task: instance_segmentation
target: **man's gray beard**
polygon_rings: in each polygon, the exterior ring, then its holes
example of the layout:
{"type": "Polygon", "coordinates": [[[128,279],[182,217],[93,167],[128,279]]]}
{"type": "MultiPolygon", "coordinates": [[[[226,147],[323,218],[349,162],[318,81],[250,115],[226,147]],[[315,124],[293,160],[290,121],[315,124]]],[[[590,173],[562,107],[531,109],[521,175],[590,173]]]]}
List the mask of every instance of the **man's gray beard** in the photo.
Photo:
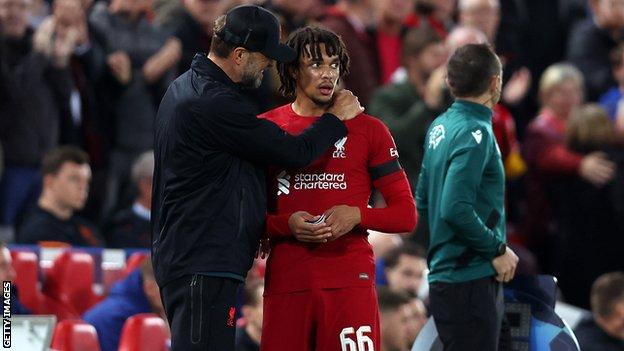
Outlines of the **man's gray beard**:
{"type": "Polygon", "coordinates": [[[241,81],[239,84],[242,88],[247,89],[257,89],[261,86],[263,78],[263,76],[262,72],[257,76],[252,73],[250,74],[246,73],[241,77],[241,81]]]}

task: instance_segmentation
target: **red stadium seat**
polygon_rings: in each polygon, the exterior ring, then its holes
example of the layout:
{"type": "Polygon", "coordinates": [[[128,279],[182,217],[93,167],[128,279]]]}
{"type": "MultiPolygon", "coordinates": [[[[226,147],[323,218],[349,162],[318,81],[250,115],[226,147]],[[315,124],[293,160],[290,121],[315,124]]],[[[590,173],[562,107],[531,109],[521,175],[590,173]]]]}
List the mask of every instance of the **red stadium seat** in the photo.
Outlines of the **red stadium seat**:
{"type": "Polygon", "coordinates": [[[74,308],[77,313],[81,315],[95,303],[97,299],[92,289],[94,278],[94,264],[93,259],[88,253],[74,252],[66,251],[55,259],[52,267],[46,277],[44,282],[43,293],[74,308]]]}
{"type": "Polygon", "coordinates": [[[39,297],[39,293],[37,285],[38,281],[38,266],[39,264],[37,255],[33,252],[27,251],[13,251],[11,254],[14,268],[16,272],[16,277],[14,282],[19,291],[19,300],[23,305],[32,311],[38,310],[39,297]]]}
{"type": "Polygon", "coordinates": [[[165,321],[161,318],[154,314],[148,313],[133,315],[125,323],[123,328],[119,346],[119,351],[168,351],[167,341],[169,334],[165,321]]]}
{"type": "Polygon", "coordinates": [[[149,257],[151,253],[143,252],[134,252],[128,259],[126,264],[126,268],[124,272],[124,276],[126,276],[135,269],[140,267],[143,261],[149,257]]]}
{"type": "Polygon", "coordinates": [[[91,325],[81,320],[74,319],[72,320],[66,320],[61,322],[56,326],[52,341],[51,348],[56,351],[100,351],[97,333],[95,328],[91,325]]]}

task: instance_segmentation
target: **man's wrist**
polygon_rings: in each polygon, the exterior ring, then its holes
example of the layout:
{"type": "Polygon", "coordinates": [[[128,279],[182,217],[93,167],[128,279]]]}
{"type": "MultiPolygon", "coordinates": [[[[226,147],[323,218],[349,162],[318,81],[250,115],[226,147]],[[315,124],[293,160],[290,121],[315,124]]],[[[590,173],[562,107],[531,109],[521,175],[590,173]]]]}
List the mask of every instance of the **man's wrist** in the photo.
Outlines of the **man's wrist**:
{"type": "Polygon", "coordinates": [[[507,245],[506,244],[501,242],[501,243],[498,244],[496,248],[496,252],[494,258],[496,258],[502,256],[506,253],[507,247],[507,245]]]}

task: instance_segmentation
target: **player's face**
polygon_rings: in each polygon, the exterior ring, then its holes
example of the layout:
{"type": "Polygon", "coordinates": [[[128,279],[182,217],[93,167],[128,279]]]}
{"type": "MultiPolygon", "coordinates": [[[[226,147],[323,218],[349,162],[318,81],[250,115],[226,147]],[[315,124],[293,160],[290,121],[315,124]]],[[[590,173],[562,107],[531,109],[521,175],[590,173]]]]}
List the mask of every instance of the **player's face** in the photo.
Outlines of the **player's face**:
{"type": "Polygon", "coordinates": [[[326,106],[330,104],[337,85],[340,74],[340,62],[337,55],[331,56],[327,55],[324,44],[320,44],[321,57],[317,58],[308,57],[306,54],[302,54],[299,59],[299,68],[295,74],[295,78],[297,82],[297,98],[305,97],[318,106],[326,106]]]}
{"type": "Polygon", "coordinates": [[[55,199],[59,205],[75,210],[79,210],[83,208],[87,200],[91,178],[91,170],[88,164],[84,164],[80,165],[72,162],[65,162],[56,175],[49,175],[45,177],[49,177],[47,182],[49,189],[53,194],[55,199]]]}
{"type": "Polygon", "coordinates": [[[422,284],[426,263],[425,259],[419,257],[407,255],[401,255],[396,266],[390,269],[387,269],[386,274],[390,289],[397,292],[405,293],[411,296],[416,296],[422,284]]]}

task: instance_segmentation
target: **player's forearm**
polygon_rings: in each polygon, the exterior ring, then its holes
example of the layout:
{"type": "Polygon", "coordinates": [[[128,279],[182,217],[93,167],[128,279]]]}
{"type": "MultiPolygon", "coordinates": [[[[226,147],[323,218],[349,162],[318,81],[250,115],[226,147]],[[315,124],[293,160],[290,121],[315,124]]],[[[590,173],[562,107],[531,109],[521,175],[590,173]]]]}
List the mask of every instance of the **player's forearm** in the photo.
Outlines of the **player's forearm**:
{"type": "Polygon", "coordinates": [[[266,220],[266,232],[269,238],[276,238],[291,237],[292,235],[288,222],[291,214],[282,214],[278,215],[268,214],[266,220]]]}
{"type": "Polygon", "coordinates": [[[370,229],[386,233],[402,233],[411,232],[415,229],[418,218],[414,200],[412,196],[408,181],[403,172],[403,177],[396,181],[378,186],[377,187],[382,194],[387,204],[386,208],[360,208],[361,214],[361,220],[360,227],[366,229],[370,229]]]}

